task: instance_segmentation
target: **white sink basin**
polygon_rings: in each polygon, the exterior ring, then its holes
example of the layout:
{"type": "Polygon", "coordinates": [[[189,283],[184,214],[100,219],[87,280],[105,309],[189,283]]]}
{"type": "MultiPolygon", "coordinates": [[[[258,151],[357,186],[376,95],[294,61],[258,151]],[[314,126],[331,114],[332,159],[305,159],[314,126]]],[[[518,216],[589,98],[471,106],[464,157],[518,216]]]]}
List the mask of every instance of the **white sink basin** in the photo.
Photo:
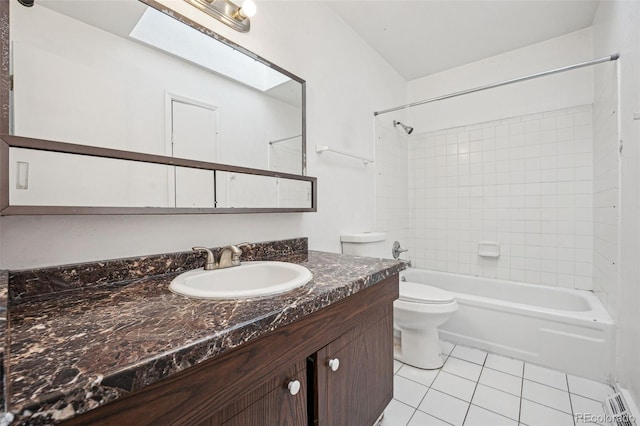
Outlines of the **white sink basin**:
{"type": "Polygon", "coordinates": [[[171,282],[169,289],[175,293],[194,298],[221,299],[230,299],[256,297],[276,294],[286,292],[304,285],[312,279],[312,273],[306,268],[298,264],[275,262],[243,262],[240,266],[206,271],[202,269],[192,270],[179,275],[171,282]]]}

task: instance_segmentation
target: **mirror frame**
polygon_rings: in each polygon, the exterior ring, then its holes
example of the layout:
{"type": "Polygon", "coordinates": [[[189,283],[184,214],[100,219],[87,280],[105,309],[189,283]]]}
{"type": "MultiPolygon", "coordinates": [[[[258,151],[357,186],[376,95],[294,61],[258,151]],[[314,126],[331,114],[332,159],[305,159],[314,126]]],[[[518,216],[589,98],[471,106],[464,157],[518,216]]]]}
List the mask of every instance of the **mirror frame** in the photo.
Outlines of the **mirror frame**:
{"type": "Polygon", "coordinates": [[[12,87],[12,78],[10,74],[10,43],[9,0],[0,0],[0,192],[0,216],[19,215],[126,215],[215,214],[317,212],[317,178],[306,176],[306,84],[304,80],[176,12],[153,0],[138,0],[141,2],[227,45],[276,70],[301,84],[302,104],[302,175],[289,174],[259,169],[142,153],[38,139],[9,135],[10,121],[10,94],[12,87]],[[11,205],[9,197],[9,155],[11,147],[132,161],[215,171],[221,171],[288,179],[310,182],[311,188],[311,206],[307,208],[276,207],[272,208],[226,208],[122,207],[60,206],[49,206],[11,205]]]}

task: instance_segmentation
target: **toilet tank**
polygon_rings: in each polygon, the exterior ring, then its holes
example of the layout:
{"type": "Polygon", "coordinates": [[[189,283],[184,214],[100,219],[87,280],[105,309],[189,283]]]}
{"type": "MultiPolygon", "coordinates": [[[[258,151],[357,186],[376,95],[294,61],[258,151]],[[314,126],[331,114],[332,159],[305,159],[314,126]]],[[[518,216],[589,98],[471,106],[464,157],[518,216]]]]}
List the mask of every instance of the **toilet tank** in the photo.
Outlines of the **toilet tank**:
{"type": "Polygon", "coordinates": [[[341,235],[342,254],[347,254],[361,256],[382,258],[390,256],[385,256],[385,244],[386,234],[382,232],[365,232],[361,233],[353,233],[341,235]]]}

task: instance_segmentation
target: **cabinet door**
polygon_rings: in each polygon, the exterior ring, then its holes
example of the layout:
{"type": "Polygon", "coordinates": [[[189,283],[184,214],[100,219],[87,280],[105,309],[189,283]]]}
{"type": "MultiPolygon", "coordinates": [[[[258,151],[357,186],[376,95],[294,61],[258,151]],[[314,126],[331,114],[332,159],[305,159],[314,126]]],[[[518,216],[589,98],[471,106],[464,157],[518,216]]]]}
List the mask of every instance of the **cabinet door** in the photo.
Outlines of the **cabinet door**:
{"type": "Polygon", "coordinates": [[[250,425],[279,426],[283,425],[300,426],[307,424],[307,388],[306,365],[304,360],[291,367],[288,371],[278,375],[268,382],[248,393],[230,405],[221,410],[208,420],[198,426],[245,426],[250,425]]]}
{"type": "Polygon", "coordinates": [[[317,355],[317,425],[322,426],[369,426],[373,425],[393,397],[393,321],[390,307],[382,317],[378,316],[372,326],[352,330],[320,350],[317,355]]]}

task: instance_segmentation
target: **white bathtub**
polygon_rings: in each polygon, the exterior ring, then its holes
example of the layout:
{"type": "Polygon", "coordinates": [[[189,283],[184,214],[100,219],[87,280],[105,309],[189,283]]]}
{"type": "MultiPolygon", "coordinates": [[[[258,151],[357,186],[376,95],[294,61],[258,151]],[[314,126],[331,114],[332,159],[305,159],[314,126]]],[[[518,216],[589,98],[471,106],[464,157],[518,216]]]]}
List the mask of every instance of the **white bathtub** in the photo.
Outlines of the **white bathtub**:
{"type": "Polygon", "coordinates": [[[410,268],[400,275],[407,281],[425,284],[447,290],[456,297],[459,307],[458,312],[439,329],[441,338],[453,342],[476,347],[495,353],[512,357],[602,382],[609,382],[612,369],[614,346],[614,322],[597,297],[592,292],[527,284],[410,268]]]}

